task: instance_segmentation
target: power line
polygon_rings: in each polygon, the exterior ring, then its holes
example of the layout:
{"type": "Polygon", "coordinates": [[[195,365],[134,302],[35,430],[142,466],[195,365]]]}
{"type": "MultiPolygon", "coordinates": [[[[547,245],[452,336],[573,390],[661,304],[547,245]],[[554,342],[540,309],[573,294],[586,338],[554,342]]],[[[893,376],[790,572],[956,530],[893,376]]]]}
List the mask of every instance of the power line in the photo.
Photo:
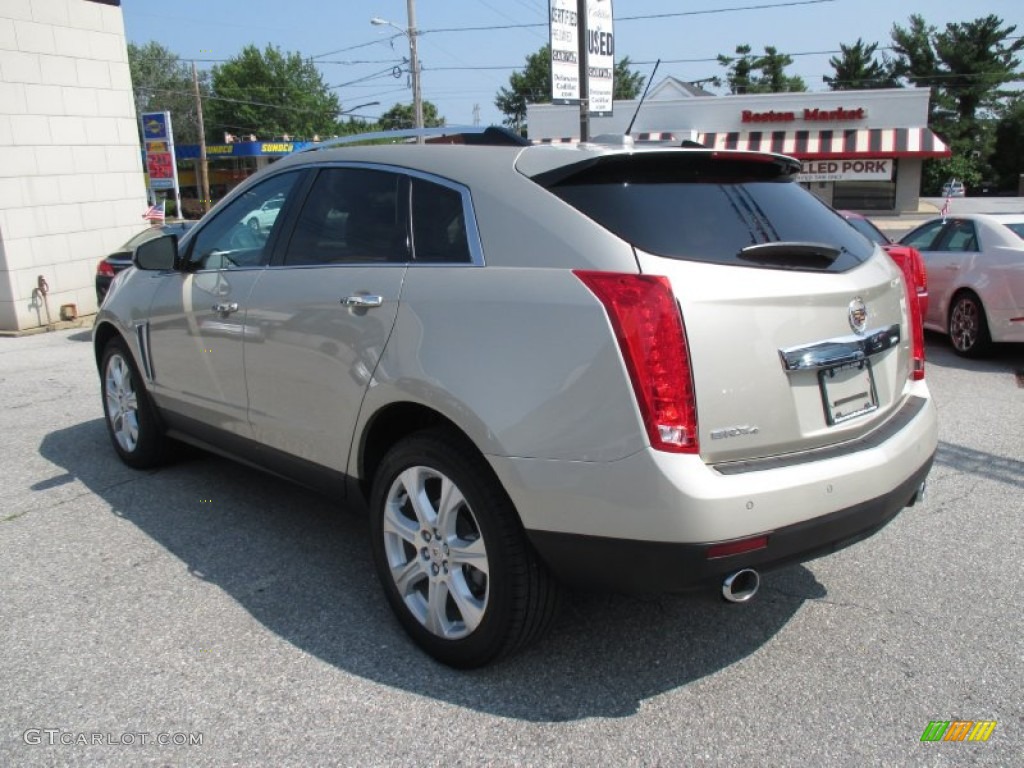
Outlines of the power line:
{"type": "Polygon", "coordinates": [[[397,33],[387,38],[380,38],[367,42],[340,49],[334,50],[321,54],[314,55],[309,58],[314,60],[339,53],[355,50],[385,42],[390,42],[399,37],[403,37],[405,33],[397,33]]]}
{"type": "MultiPolygon", "coordinates": [[[[720,8],[658,14],[647,14],[631,16],[614,16],[614,22],[647,20],[704,15],[709,15],[740,11],[770,9],[821,4],[837,2],[839,0],[792,0],[788,2],[720,8]]],[[[546,20],[542,22],[481,26],[420,29],[418,34],[467,32],[474,31],[490,31],[547,27],[549,22],[546,20]]]]}

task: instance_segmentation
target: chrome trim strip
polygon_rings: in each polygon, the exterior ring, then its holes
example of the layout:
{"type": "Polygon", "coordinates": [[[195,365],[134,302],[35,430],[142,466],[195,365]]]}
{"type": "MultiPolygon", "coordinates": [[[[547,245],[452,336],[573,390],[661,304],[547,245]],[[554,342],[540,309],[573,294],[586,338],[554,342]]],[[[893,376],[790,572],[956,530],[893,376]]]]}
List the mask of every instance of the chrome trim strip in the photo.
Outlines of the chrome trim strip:
{"type": "Polygon", "coordinates": [[[150,325],[149,321],[141,321],[135,323],[135,331],[144,375],[148,383],[153,381],[153,371],[149,339],[149,331],[150,325]]]}
{"type": "Polygon", "coordinates": [[[783,368],[787,373],[797,371],[818,370],[861,361],[873,355],[894,347],[900,342],[901,336],[900,326],[895,324],[885,328],[876,329],[861,336],[847,336],[826,340],[803,346],[780,349],[779,353],[783,368]]]}
{"type": "Polygon", "coordinates": [[[799,453],[779,456],[719,463],[710,466],[721,475],[737,475],[749,472],[773,470],[850,455],[869,449],[877,448],[906,427],[922,412],[927,404],[927,399],[911,395],[902,406],[881,426],[867,435],[836,445],[826,446],[799,453]]]}

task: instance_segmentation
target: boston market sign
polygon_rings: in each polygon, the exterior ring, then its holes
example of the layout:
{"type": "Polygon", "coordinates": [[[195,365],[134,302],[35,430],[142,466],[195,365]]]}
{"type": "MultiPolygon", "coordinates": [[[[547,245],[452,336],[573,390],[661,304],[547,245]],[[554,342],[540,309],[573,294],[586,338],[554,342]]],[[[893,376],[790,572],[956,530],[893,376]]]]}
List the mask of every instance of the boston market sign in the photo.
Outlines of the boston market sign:
{"type": "Polygon", "coordinates": [[[826,109],[808,108],[801,111],[779,111],[771,110],[763,112],[756,112],[744,109],[741,113],[741,123],[791,123],[801,120],[807,122],[828,123],[837,122],[861,121],[867,119],[867,110],[862,107],[852,109],[840,108],[830,110],[826,109]]]}

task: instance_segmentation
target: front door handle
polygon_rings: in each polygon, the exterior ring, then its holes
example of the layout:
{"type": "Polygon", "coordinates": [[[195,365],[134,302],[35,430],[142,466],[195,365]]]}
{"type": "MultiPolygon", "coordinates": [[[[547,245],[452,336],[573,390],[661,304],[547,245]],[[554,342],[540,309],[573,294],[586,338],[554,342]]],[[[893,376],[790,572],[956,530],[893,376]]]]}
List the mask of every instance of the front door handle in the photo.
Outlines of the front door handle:
{"type": "Polygon", "coordinates": [[[347,307],[354,308],[369,308],[380,307],[383,302],[383,297],[378,295],[359,294],[349,296],[341,299],[341,304],[347,307]]]}
{"type": "Polygon", "coordinates": [[[212,307],[212,311],[222,314],[229,314],[235,312],[240,308],[237,302],[226,302],[217,304],[212,307]]]}

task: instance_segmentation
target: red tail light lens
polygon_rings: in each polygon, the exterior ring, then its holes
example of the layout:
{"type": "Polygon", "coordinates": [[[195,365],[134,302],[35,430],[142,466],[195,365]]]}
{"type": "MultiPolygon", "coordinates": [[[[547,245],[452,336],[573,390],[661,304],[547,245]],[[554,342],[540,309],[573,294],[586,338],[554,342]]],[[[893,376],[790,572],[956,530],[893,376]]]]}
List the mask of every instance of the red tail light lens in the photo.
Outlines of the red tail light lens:
{"type": "Polygon", "coordinates": [[[97,267],[97,275],[112,277],[116,274],[111,266],[105,259],[100,261],[97,267]]]}
{"type": "Polygon", "coordinates": [[[604,306],[616,336],[652,447],[663,451],[681,453],[698,453],[696,407],[690,362],[683,321],[668,279],[662,276],[611,273],[575,270],[574,274],[591,290],[604,306]]]}
{"type": "Polygon", "coordinates": [[[764,549],[768,546],[768,536],[760,536],[709,546],[706,551],[706,555],[707,559],[712,559],[764,549]]]}
{"type": "Polygon", "coordinates": [[[928,296],[927,281],[927,274],[923,258],[920,252],[915,248],[910,247],[910,259],[914,281],[915,288],[917,293],[922,319],[927,313],[928,296]]]}
{"type": "Polygon", "coordinates": [[[925,274],[920,254],[915,249],[905,258],[898,260],[904,274],[904,280],[911,334],[911,364],[910,379],[916,381],[925,379],[925,356],[923,322],[924,309],[921,305],[920,294],[926,295],[925,274]]]}

